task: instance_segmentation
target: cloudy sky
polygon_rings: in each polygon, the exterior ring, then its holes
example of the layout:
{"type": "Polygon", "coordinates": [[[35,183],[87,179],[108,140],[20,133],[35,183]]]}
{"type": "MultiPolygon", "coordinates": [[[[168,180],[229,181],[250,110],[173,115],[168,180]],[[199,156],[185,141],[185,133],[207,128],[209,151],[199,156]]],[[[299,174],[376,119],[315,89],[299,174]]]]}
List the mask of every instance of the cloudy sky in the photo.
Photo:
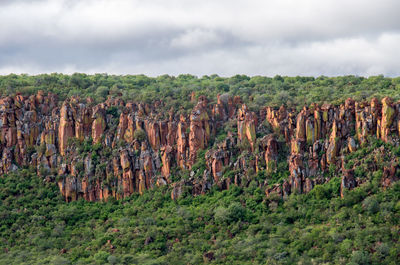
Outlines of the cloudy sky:
{"type": "Polygon", "coordinates": [[[240,74],[273,76],[277,74],[286,75],[340,75],[351,74],[367,76],[381,74],[388,76],[400,76],[400,1],[394,0],[162,0],[0,0],[0,74],[19,73],[35,74],[56,72],[71,73],[75,72],[127,74],[145,74],[150,75],[191,73],[199,76],[214,73],[225,76],[240,74]]]}

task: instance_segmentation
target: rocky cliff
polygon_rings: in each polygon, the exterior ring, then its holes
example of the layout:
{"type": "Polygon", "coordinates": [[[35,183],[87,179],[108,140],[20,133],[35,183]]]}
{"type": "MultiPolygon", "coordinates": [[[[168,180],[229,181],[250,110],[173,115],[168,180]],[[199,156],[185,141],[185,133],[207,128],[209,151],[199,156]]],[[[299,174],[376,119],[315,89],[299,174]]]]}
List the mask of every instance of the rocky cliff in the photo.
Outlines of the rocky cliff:
{"type": "MultiPolygon", "coordinates": [[[[210,103],[206,97],[200,96],[197,103],[188,116],[170,109],[169,113],[162,112],[163,101],[156,101],[152,105],[125,101],[118,98],[110,98],[101,104],[94,104],[92,99],[83,100],[75,96],[61,103],[54,94],[39,93],[28,97],[20,95],[0,99],[0,149],[2,156],[0,162],[0,173],[4,174],[22,167],[30,166],[36,168],[38,175],[49,181],[55,181],[67,201],[83,198],[90,201],[107,200],[110,196],[119,199],[136,192],[140,193],[157,185],[170,185],[172,189],[171,197],[175,199],[187,191],[195,195],[202,194],[215,185],[225,190],[231,185],[247,186],[252,180],[265,190],[266,196],[277,195],[285,198],[292,193],[307,193],[316,185],[328,181],[327,171],[332,170],[342,177],[341,189],[352,189],[364,181],[354,176],[355,165],[351,168],[345,167],[345,155],[356,151],[359,146],[367,144],[371,136],[393,145],[399,145],[400,133],[400,104],[386,97],[381,100],[375,98],[368,102],[357,102],[349,98],[340,106],[327,104],[304,107],[300,112],[282,106],[278,109],[268,107],[255,111],[248,108],[239,97],[218,96],[216,103],[210,103]],[[271,183],[267,174],[273,174],[281,161],[288,163],[289,177],[281,183],[271,183]],[[180,171],[188,171],[189,178],[174,180],[173,175],[180,171]],[[263,171],[267,177],[263,181],[251,177],[263,171]],[[198,159],[205,160],[205,167],[195,166],[198,159]],[[231,130],[223,129],[230,126],[231,130]]],[[[386,153],[389,164],[383,168],[382,185],[386,187],[397,180],[398,158],[386,153]]],[[[384,145],[378,152],[385,153],[384,145]]],[[[196,95],[192,94],[191,100],[196,100],[196,95]]]]}

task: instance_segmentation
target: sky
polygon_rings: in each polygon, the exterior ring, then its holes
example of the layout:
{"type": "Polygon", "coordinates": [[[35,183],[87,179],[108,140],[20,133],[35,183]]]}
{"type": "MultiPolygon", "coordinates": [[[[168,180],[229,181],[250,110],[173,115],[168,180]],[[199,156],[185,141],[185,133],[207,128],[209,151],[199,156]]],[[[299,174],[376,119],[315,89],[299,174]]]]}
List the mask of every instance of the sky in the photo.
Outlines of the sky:
{"type": "Polygon", "coordinates": [[[176,75],[188,73],[199,76],[213,74],[228,76],[239,74],[273,76],[278,74],[291,76],[304,75],[309,76],[370,75],[400,76],[400,1],[394,0],[161,0],[0,0],[0,74],[19,73],[35,74],[56,72],[69,74],[74,72],[122,74],[143,74],[154,76],[165,74],[176,75]]]}

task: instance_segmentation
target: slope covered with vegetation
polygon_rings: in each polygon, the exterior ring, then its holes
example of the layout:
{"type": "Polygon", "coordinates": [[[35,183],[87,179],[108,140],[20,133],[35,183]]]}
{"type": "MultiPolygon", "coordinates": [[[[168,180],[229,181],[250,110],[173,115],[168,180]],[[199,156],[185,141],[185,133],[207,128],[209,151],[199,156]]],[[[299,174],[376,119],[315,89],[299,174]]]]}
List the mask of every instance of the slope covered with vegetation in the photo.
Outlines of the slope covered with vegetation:
{"type": "Polygon", "coordinates": [[[71,75],[52,74],[39,76],[13,75],[0,77],[2,130],[0,140],[2,154],[0,184],[0,264],[344,264],[398,264],[400,260],[400,200],[399,166],[400,104],[386,98],[400,99],[400,78],[371,77],[367,78],[351,76],[330,78],[324,77],[251,77],[240,75],[224,79],[215,75],[198,78],[190,75],[150,77],[75,74],[71,75]],[[229,96],[232,104],[220,100],[217,94],[229,96]],[[94,98],[86,104],[73,96],[94,98]],[[43,94],[40,90],[54,93],[60,101],[43,94]],[[166,113],[172,108],[176,111],[167,119],[166,113]],[[161,134],[164,127],[172,128],[166,135],[161,134]],[[276,108],[283,104],[291,111],[276,108]],[[101,104],[108,98],[109,105],[101,104]]]}
{"type": "Polygon", "coordinates": [[[147,191],[142,196],[136,195],[123,200],[104,202],[86,202],[82,200],[66,204],[53,184],[44,182],[29,170],[23,171],[0,178],[0,192],[1,200],[0,213],[1,245],[0,264],[197,264],[202,262],[241,264],[291,264],[299,262],[303,264],[349,264],[395,264],[399,262],[400,185],[396,184],[385,192],[377,187],[378,171],[371,181],[347,193],[343,199],[339,196],[340,179],[336,178],[307,194],[293,195],[286,200],[274,199],[265,199],[263,192],[256,187],[240,188],[235,186],[225,191],[214,190],[205,195],[194,197],[190,195],[173,202],[165,187],[147,191]]]}

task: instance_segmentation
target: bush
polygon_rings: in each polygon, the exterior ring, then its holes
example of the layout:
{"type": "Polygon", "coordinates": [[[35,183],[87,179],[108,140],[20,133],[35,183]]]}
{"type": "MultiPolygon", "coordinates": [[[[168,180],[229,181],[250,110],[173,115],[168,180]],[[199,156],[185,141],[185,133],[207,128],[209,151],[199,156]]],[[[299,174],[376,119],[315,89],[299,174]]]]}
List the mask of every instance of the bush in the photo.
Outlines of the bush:
{"type": "Polygon", "coordinates": [[[324,185],[316,185],[312,191],[311,190],[311,194],[313,194],[317,200],[329,199],[331,195],[324,185]]]}
{"type": "Polygon", "coordinates": [[[141,142],[145,140],[146,140],[147,135],[146,134],[144,130],[139,128],[135,130],[134,135],[134,139],[135,139],[141,142]]]}
{"type": "Polygon", "coordinates": [[[230,221],[234,221],[235,222],[243,219],[245,215],[245,209],[240,203],[236,202],[233,202],[229,207],[227,213],[228,211],[228,217],[230,221]]]}
{"type": "Polygon", "coordinates": [[[68,265],[72,263],[67,259],[63,257],[62,257],[57,256],[53,258],[51,262],[51,264],[56,265],[68,265]]]}
{"type": "Polygon", "coordinates": [[[376,199],[375,197],[371,196],[369,197],[367,197],[362,203],[363,207],[368,213],[373,214],[377,213],[379,210],[379,203],[376,199]]]}
{"type": "Polygon", "coordinates": [[[383,259],[389,255],[389,251],[390,249],[388,245],[389,244],[383,243],[379,243],[376,248],[376,252],[377,256],[381,259],[383,259]]]}
{"type": "Polygon", "coordinates": [[[229,221],[229,211],[225,207],[219,206],[221,207],[216,208],[214,212],[214,218],[216,222],[216,223],[221,224],[228,223],[229,221]]]}
{"type": "Polygon", "coordinates": [[[99,251],[94,255],[94,259],[102,264],[106,263],[108,261],[108,257],[111,255],[109,253],[101,250],[99,251]]]}
{"type": "Polygon", "coordinates": [[[127,254],[125,255],[123,255],[121,260],[122,264],[129,265],[134,263],[135,257],[133,255],[127,254]]]}
{"type": "Polygon", "coordinates": [[[370,264],[370,257],[368,252],[362,251],[353,251],[351,258],[351,263],[349,264],[366,265],[370,264]]]}
{"type": "Polygon", "coordinates": [[[108,256],[107,260],[109,264],[117,264],[118,262],[118,260],[116,256],[112,255],[111,255],[109,256],[108,256]]]}
{"type": "Polygon", "coordinates": [[[245,208],[239,203],[235,202],[234,202],[227,208],[221,206],[215,209],[214,214],[214,218],[217,224],[228,224],[232,222],[236,222],[244,219],[246,212],[245,208]]]}

